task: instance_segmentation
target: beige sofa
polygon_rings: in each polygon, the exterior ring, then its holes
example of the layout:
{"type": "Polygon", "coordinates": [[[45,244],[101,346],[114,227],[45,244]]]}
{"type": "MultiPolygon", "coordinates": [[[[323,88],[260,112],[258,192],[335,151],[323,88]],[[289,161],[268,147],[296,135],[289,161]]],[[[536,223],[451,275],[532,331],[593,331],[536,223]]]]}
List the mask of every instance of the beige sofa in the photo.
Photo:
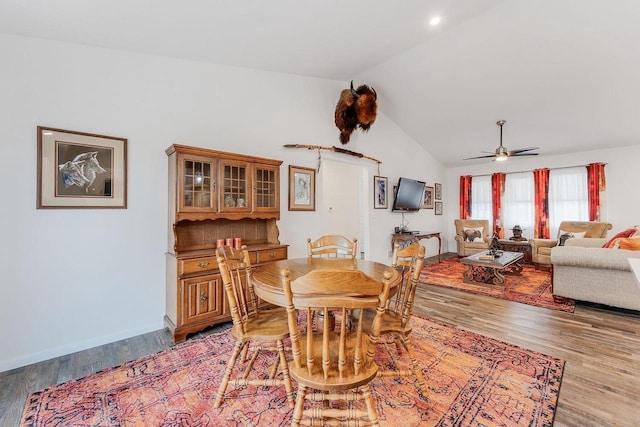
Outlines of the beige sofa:
{"type": "Polygon", "coordinates": [[[640,251],[601,248],[609,240],[604,238],[576,239],[568,239],[564,246],[557,246],[551,249],[550,259],[553,266],[553,295],[634,310],[640,310],[640,288],[627,260],[629,258],[640,258],[640,251]]]}
{"type": "Polygon", "coordinates": [[[584,238],[606,238],[608,230],[612,228],[611,224],[606,222],[584,221],[562,221],[559,227],[558,234],[555,239],[529,239],[531,247],[532,260],[536,269],[543,268],[550,268],[551,264],[551,250],[558,245],[558,240],[560,236],[560,232],[563,231],[574,233],[585,233],[584,238]]]}

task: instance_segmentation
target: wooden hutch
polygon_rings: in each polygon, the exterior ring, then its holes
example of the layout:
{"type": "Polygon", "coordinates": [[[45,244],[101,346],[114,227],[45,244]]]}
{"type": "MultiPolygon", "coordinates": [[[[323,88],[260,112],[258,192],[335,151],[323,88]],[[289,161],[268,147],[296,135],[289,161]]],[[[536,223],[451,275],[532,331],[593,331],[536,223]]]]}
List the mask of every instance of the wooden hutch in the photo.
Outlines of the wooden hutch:
{"type": "Polygon", "coordinates": [[[175,342],[184,341],[188,334],[231,319],[216,259],[216,247],[218,239],[241,238],[242,244],[248,246],[252,263],[257,266],[263,263],[287,258],[288,246],[280,244],[277,223],[280,217],[280,167],[282,161],[172,144],[166,151],[169,160],[168,235],[168,250],[166,256],[166,306],[165,325],[173,334],[175,342]]]}

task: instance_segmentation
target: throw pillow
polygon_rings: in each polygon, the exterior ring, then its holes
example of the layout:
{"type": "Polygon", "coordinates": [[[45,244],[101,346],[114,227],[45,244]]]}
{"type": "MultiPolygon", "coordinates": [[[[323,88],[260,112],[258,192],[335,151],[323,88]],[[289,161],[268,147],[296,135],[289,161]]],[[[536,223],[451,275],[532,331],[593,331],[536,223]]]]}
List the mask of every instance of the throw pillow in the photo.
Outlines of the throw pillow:
{"type": "Polygon", "coordinates": [[[636,251],[640,250],[640,239],[636,238],[619,238],[617,241],[617,245],[618,249],[631,250],[636,251]]]}
{"type": "Polygon", "coordinates": [[[616,239],[623,238],[628,238],[635,237],[638,233],[639,230],[636,228],[629,228],[631,229],[624,230],[620,232],[619,232],[603,245],[603,248],[612,248],[614,245],[614,241],[616,241],[616,239]]]}
{"type": "Polygon", "coordinates": [[[572,238],[584,238],[586,232],[572,232],[560,230],[559,233],[558,246],[564,246],[565,243],[567,239],[572,238]]]}
{"type": "Polygon", "coordinates": [[[464,227],[463,229],[464,237],[465,241],[472,242],[483,242],[483,227],[470,228],[464,227]]]}

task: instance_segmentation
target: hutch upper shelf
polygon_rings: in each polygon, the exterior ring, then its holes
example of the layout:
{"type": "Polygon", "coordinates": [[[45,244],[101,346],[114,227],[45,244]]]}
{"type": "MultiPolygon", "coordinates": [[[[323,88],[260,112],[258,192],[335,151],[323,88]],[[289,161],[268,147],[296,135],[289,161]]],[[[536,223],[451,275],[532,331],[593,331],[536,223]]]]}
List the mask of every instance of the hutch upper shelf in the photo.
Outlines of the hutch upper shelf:
{"type": "Polygon", "coordinates": [[[279,167],[283,161],[186,146],[172,145],[165,151],[170,158],[169,167],[169,177],[176,177],[176,185],[170,189],[170,210],[175,213],[174,223],[184,220],[263,218],[272,218],[279,219],[279,167]]]}

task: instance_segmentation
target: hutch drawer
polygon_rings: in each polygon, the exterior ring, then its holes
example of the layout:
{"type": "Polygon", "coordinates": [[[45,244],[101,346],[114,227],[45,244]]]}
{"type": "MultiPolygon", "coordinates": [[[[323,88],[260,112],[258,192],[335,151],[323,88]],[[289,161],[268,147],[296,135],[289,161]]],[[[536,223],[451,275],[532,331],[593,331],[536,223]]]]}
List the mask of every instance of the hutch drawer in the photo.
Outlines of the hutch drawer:
{"type": "Polygon", "coordinates": [[[256,263],[262,263],[279,260],[286,259],[288,255],[287,252],[287,247],[278,248],[261,250],[256,252],[256,259],[257,257],[256,263]]]}
{"type": "Polygon", "coordinates": [[[218,268],[217,260],[215,256],[209,256],[205,257],[201,257],[189,259],[183,259],[179,260],[179,277],[199,273],[205,273],[219,270],[218,268]]]}

